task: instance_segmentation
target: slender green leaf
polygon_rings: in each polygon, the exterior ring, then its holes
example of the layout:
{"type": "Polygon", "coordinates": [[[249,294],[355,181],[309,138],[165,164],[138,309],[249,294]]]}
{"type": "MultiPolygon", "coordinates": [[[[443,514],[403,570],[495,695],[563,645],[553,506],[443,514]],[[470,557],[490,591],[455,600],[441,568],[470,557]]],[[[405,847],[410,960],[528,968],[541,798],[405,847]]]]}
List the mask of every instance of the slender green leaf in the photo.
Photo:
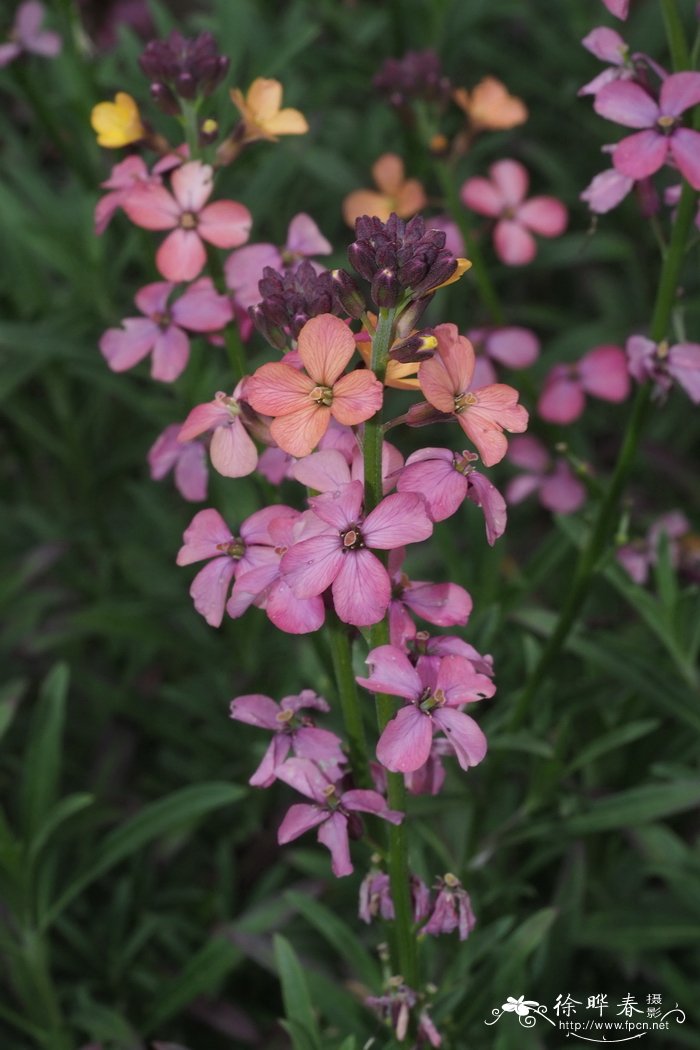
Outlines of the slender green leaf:
{"type": "Polygon", "coordinates": [[[378,986],[381,978],[379,967],[350,926],[324,905],[317,901],[293,891],[288,891],[284,896],[328,942],[339,956],[345,959],[353,976],[359,977],[372,988],[378,986]]]}
{"type": "Polygon", "coordinates": [[[212,993],[227,974],[243,960],[243,953],[227,939],[215,938],[206,944],[190,958],[183,970],[171,981],[163,982],[151,1005],[142,1027],[142,1035],[148,1035],[182,1011],[198,996],[212,993]]]}
{"type": "Polygon", "coordinates": [[[607,797],[593,803],[588,812],[572,816],[567,822],[567,830],[572,836],[616,828],[631,827],[649,822],[697,807],[700,803],[700,780],[681,780],[666,784],[650,785],[621,792],[607,797]]]}
{"type": "Polygon", "coordinates": [[[30,842],[28,850],[28,860],[30,865],[35,862],[39,854],[55,831],[71,818],[94,802],[94,796],[86,793],[77,793],[63,798],[52,808],[30,842]]]}
{"type": "Polygon", "coordinates": [[[69,680],[69,670],[65,664],[57,664],[43,682],[38,701],[31,720],[29,739],[23,765],[20,798],[21,823],[27,837],[31,839],[51,808],[57,796],[60,775],[66,698],[69,680]]]}
{"type": "Polygon", "coordinates": [[[321,1039],[316,1018],[313,1009],[305,974],[297,956],[288,940],[280,935],[274,935],[274,948],[275,960],[280,981],[286,1018],[290,1026],[290,1030],[295,1050],[321,1050],[321,1039]]]}

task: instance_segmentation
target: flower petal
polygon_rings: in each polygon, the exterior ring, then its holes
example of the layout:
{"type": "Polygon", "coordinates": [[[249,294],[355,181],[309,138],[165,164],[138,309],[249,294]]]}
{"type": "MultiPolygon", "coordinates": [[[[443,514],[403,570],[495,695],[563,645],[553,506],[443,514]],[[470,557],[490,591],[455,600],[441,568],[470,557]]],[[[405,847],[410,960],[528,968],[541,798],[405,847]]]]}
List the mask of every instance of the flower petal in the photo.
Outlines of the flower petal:
{"type": "Polygon", "coordinates": [[[370,370],[355,370],[341,377],[334,385],[331,412],[334,418],[343,425],[352,426],[371,418],[381,408],[383,399],[383,385],[370,370]]]}
{"type": "Polygon", "coordinates": [[[431,718],[414,705],[409,705],[400,709],[394,718],[387,724],[378,741],[376,755],[382,765],[394,772],[413,772],[425,765],[430,756],[433,734],[431,718]]]}
{"type": "Polygon", "coordinates": [[[367,547],[390,550],[408,543],[419,542],[429,537],[433,530],[433,524],[427,513],[425,500],[417,493],[413,492],[393,493],[384,498],[367,517],[362,527],[362,534],[367,547]]]}
{"type": "Polygon", "coordinates": [[[616,170],[622,174],[636,180],[642,179],[656,172],[664,163],[671,143],[670,139],[661,134],[656,130],[645,130],[625,138],[618,143],[613,152],[613,163],[616,170]]]}
{"type": "Polygon", "coordinates": [[[277,703],[267,695],[261,694],[244,694],[231,701],[229,712],[231,718],[252,725],[274,731],[280,730],[280,722],[276,719],[280,709],[277,703]]]}
{"type": "Polygon", "coordinates": [[[208,205],[201,211],[198,224],[198,232],[203,239],[219,248],[235,248],[245,243],[248,239],[252,223],[252,217],[249,211],[244,205],[237,202],[226,200],[221,200],[208,205]]]}
{"type": "Polygon", "coordinates": [[[211,166],[196,160],[185,163],[176,169],[171,176],[171,184],[174,196],[180,206],[181,211],[197,213],[201,210],[211,194],[213,187],[213,170],[211,166]]]}
{"type": "Polygon", "coordinates": [[[333,873],[336,877],[342,877],[352,874],[354,869],[350,858],[348,832],[347,828],[348,824],[346,816],[339,812],[334,812],[319,829],[317,837],[319,842],[327,847],[331,854],[331,866],[333,873]]]}
{"type": "Polygon", "coordinates": [[[188,337],[184,331],[175,325],[171,325],[163,331],[159,331],[153,347],[151,374],[152,378],[164,382],[172,382],[177,379],[187,365],[190,350],[188,337]]]}
{"type": "Polygon", "coordinates": [[[222,623],[229,587],[236,569],[236,562],[231,557],[216,557],[201,569],[194,579],[190,588],[190,594],[194,602],[195,609],[202,615],[210,626],[218,627],[222,623]]]}
{"type": "Polygon", "coordinates": [[[382,645],[371,650],[366,659],[369,670],[369,678],[357,677],[357,682],[369,691],[398,696],[411,700],[417,700],[421,695],[423,688],[421,679],[406,654],[393,645],[382,645]]]}
{"type": "Polygon", "coordinates": [[[352,333],[346,324],[332,314],[322,314],[310,319],[301,329],[298,339],[298,352],[307,372],[316,384],[332,387],[345,368],[355,352],[355,341],[352,333]]]}
{"type": "Polygon", "coordinates": [[[670,152],[681,173],[695,190],[700,190],[700,132],[686,128],[677,128],[670,138],[670,152]]]}
{"type": "Polygon", "coordinates": [[[332,585],[333,601],[338,617],[345,622],[358,626],[367,626],[377,623],[383,618],[389,604],[391,593],[390,581],[385,568],[376,556],[366,548],[341,554],[340,568],[332,585]]]}
{"type": "Polygon", "coordinates": [[[685,71],[669,75],[662,81],[660,92],[659,109],[661,114],[676,117],[680,116],[685,110],[700,103],[700,73],[685,71]]]}
{"type": "Polygon", "coordinates": [[[583,387],[587,393],[607,401],[616,402],[624,401],[630,393],[630,378],[625,352],[618,346],[601,346],[589,351],[579,362],[578,369],[583,387]]]}
{"type": "Polygon", "coordinates": [[[537,248],[536,242],[529,231],[519,221],[502,219],[494,226],[493,237],[494,248],[499,258],[504,264],[512,266],[524,265],[532,261],[536,254],[537,248]]]}
{"type": "Polygon", "coordinates": [[[566,228],[568,220],[568,212],[565,206],[556,198],[549,196],[531,197],[517,209],[517,220],[539,236],[554,237],[561,235],[566,228]]]}
{"type": "Polygon", "coordinates": [[[210,455],[212,464],[217,471],[224,476],[233,478],[247,476],[255,470],[258,460],[258,453],[255,445],[245,429],[240,419],[234,419],[231,425],[217,427],[212,437],[210,447],[210,455]]]}
{"type": "Polygon", "coordinates": [[[460,767],[465,770],[480,763],[485,756],[488,748],[487,740],[483,732],[472,718],[460,711],[447,707],[434,709],[433,720],[445,733],[456,754],[460,767]]]}
{"type": "Polygon", "coordinates": [[[537,411],[541,418],[552,423],[568,424],[577,419],[583,412],[585,405],[585,397],[581,383],[576,379],[560,377],[546,383],[538,402],[537,411]]]}
{"type": "Polygon", "coordinates": [[[475,212],[490,217],[498,217],[505,208],[505,202],[499,189],[490,181],[483,177],[473,177],[466,180],[463,184],[460,191],[460,199],[465,206],[475,212]]]}
{"type": "Polygon", "coordinates": [[[308,831],[322,823],[328,818],[328,811],[315,805],[301,804],[293,804],[287,812],[278,830],[278,844],[283,845],[289,843],[308,831]]]}
{"type": "Polygon", "coordinates": [[[659,108],[652,96],[638,84],[628,81],[619,80],[603,87],[594,100],[594,109],[600,116],[626,127],[637,128],[649,128],[655,124],[659,113],[659,108]]]}
{"type": "Polygon", "coordinates": [[[315,449],[326,431],[331,417],[331,408],[311,402],[295,411],[275,418],[270,426],[270,434],[278,446],[292,456],[301,457],[308,455],[315,449]]]}
{"type": "Polygon", "coordinates": [[[283,556],[280,567],[283,575],[294,594],[302,599],[320,595],[333,582],[342,566],[344,558],[338,536],[331,533],[317,536],[301,541],[289,549],[283,556]]]}
{"type": "Polygon", "coordinates": [[[178,227],[169,234],[160,246],[156,254],[156,265],[160,273],[169,280],[174,282],[191,281],[199,275],[206,262],[206,253],[200,238],[195,230],[188,230],[178,227]]]}
{"type": "Polygon", "coordinates": [[[505,205],[511,208],[519,205],[526,195],[529,183],[529,177],[526,169],[520,162],[510,159],[503,159],[490,166],[489,173],[502,198],[505,205]]]}

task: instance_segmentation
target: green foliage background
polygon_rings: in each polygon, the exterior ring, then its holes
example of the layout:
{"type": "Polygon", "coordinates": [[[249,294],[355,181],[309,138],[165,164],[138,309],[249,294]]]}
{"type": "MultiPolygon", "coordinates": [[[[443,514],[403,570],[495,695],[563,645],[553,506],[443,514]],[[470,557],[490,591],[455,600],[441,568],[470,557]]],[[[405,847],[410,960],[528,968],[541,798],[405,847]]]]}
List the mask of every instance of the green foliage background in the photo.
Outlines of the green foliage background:
{"type": "MultiPolygon", "coordinates": [[[[123,27],[116,50],[89,57],[69,0],[57,0],[52,13],[67,42],[56,62],[33,61],[0,71],[2,149],[0,307],[1,650],[0,869],[2,980],[0,1046],[65,1050],[96,1040],[110,1050],[132,1050],[160,1038],[201,1050],[250,1045],[284,1048],[283,1012],[296,1047],[389,1046],[389,1036],[361,1006],[357,983],[378,992],[377,935],[355,919],[357,885],[369,853],[355,846],[357,877],[334,882],[324,853],[309,839],[279,852],[274,832],[289,799],[286,789],[254,791],[245,784],[264,746],[260,733],[228,722],[228,700],[239,692],[260,691],[278,697],[310,686],[333,698],[332,668],[323,638],[294,639],[275,632],[257,609],[215,632],[194,612],[187,591],[192,574],[173,565],[182,532],[195,509],[146,475],[145,453],[161,428],[230,383],[222,353],[202,341],[186,374],[171,388],[152,383],[144,370],[113,376],[96,348],[101,331],[131,312],[134,290],[155,277],[150,236],[118,216],[102,239],[93,235],[92,212],[112,158],[99,153],[88,124],[91,105],[123,88],[148,105],[137,38],[123,27]]],[[[452,771],[444,796],[411,800],[412,862],[424,879],[455,870],[472,894],[479,925],[464,946],[448,939],[424,944],[425,972],[438,987],[433,1014],[451,1048],[556,1047],[556,1036],[483,1023],[508,994],[551,1004],[557,996],[663,992],[665,1008],[679,1002],[689,1019],[662,1043],[700,1048],[697,1005],[700,898],[697,653],[700,637],[698,587],[677,579],[664,550],[651,587],[643,592],[606,559],[584,619],[519,730],[509,726],[514,699],[552,624],[589,516],[553,522],[536,508],[513,508],[507,533],[491,551],[478,513],[470,506],[436,530],[436,540],[411,553],[412,576],[455,580],[471,589],[476,609],[465,637],[496,658],[498,694],[480,717],[492,745],[487,761],[464,777],[452,771]]],[[[211,28],[232,62],[229,86],[263,75],[282,79],[287,100],[308,114],[309,136],[255,148],[221,177],[220,194],[246,202],[255,217],[254,239],[283,243],[289,218],[306,209],[334,244],[340,265],[349,236],[339,213],[343,195],[370,182],[369,165],[387,148],[403,153],[410,172],[430,181],[429,160],[372,91],[371,78],[386,56],[433,45],[454,82],[470,86],[490,72],[528,102],[531,120],[513,132],[484,136],[464,163],[464,173],[482,173],[491,159],[515,155],[532,170],[534,191],[556,194],[572,208],[570,229],[522,272],[491,264],[511,322],[534,326],[545,350],[524,388],[531,395],[551,365],[646,328],[659,267],[657,242],[631,199],[593,229],[577,195],[607,163],[599,149],[615,133],[575,93],[600,67],[578,42],[596,24],[612,22],[594,0],[397,0],[380,4],[368,0],[214,0],[179,18],[164,4],[150,3],[160,31],[211,28]]],[[[649,425],[629,494],[632,533],[640,535],[652,517],[678,505],[698,514],[698,413],[677,393],[649,425]]],[[[599,402],[567,432],[532,424],[550,444],[562,437],[604,477],[617,452],[626,409],[599,402]]],[[[432,318],[471,327],[484,319],[468,277],[438,298],[432,318]]],[[[234,522],[257,508],[255,484],[212,477],[209,502],[234,522]]],[[[640,0],[623,34],[664,63],[662,24],[657,3],[640,0]]],[[[700,340],[697,253],[684,274],[687,337],[700,340]]],[[[213,100],[223,123],[233,119],[226,91],[213,100]]],[[[426,440],[421,432],[400,436],[404,451],[426,440]]],[[[680,4],[687,26],[695,28],[694,4],[680,4]]],[[[254,364],[269,356],[261,343],[252,342],[254,364]]]]}

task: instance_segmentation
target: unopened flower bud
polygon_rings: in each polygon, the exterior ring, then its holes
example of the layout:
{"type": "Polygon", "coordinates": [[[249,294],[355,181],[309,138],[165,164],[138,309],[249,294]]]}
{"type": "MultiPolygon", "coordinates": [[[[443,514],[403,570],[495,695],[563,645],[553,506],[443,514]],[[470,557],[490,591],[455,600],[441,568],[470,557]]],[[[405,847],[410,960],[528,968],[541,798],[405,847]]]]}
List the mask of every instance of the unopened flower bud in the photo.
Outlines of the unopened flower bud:
{"type": "Polygon", "coordinates": [[[432,357],[438,344],[435,336],[429,330],[421,333],[417,333],[393,345],[389,352],[389,358],[402,363],[412,363],[422,361],[432,357]]]}
{"type": "Polygon", "coordinates": [[[155,82],[150,85],[150,90],[151,98],[161,111],[169,115],[174,116],[180,114],[180,104],[171,90],[164,84],[160,82],[155,82]]]}
{"type": "Polygon", "coordinates": [[[270,345],[274,348],[280,350],[287,349],[288,338],[283,328],[270,322],[262,306],[259,304],[250,307],[248,311],[250,317],[255,327],[270,345]]]}
{"type": "Polygon", "coordinates": [[[393,270],[386,268],[377,272],[372,280],[371,289],[371,293],[372,299],[378,308],[393,308],[398,302],[401,289],[396,274],[393,270]]]}
{"type": "Polygon", "coordinates": [[[366,305],[363,297],[354,280],[345,270],[337,269],[331,271],[332,288],[335,299],[350,318],[360,319],[366,310],[366,305]]]}
{"type": "Polygon", "coordinates": [[[373,252],[366,246],[355,241],[349,246],[347,252],[350,263],[359,275],[363,277],[367,280],[371,280],[375,271],[375,262],[373,252]]]}

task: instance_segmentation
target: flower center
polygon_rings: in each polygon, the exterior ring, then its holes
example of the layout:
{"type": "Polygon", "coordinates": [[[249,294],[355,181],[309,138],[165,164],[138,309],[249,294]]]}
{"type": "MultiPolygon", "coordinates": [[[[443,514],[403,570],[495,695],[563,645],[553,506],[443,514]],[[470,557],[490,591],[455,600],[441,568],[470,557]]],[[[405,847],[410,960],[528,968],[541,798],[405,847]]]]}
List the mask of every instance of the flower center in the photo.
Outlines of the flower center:
{"type": "Polygon", "coordinates": [[[358,526],[353,523],[348,529],[339,531],[342,542],[342,552],[346,553],[347,551],[361,549],[365,546],[363,538],[358,526]]]}
{"type": "Polygon", "coordinates": [[[461,454],[453,453],[453,461],[452,465],[454,470],[465,476],[469,474],[475,469],[472,463],[479,458],[475,454],[465,450],[461,454]]]}
{"type": "Polygon", "coordinates": [[[317,405],[325,407],[331,407],[333,400],[333,389],[327,386],[318,385],[311,391],[310,396],[311,398],[317,405]]]}
{"type": "Polygon", "coordinates": [[[478,400],[474,394],[469,392],[462,392],[455,397],[454,402],[454,410],[455,414],[459,414],[468,407],[477,404],[478,400]]]}
{"type": "Polygon", "coordinates": [[[441,706],[445,703],[446,699],[445,695],[442,689],[438,689],[433,693],[428,687],[425,691],[418,705],[420,710],[425,713],[429,713],[436,707],[441,706]]]}
{"type": "Polygon", "coordinates": [[[669,342],[665,340],[658,344],[656,351],[657,358],[660,360],[663,360],[667,358],[669,354],[669,342]]]}
{"type": "Polygon", "coordinates": [[[151,316],[151,320],[156,324],[164,328],[170,325],[171,319],[168,313],[156,311],[151,316]]]}
{"type": "Polygon", "coordinates": [[[241,538],[232,538],[232,540],[228,542],[217,544],[216,549],[236,560],[240,560],[243,556],[245,554],[246,546],[244,542],[241,538]]]}
{"type": "Polygon", "coordinates": [[[180,227],[186,230],[192,230],[196,228],[198,224],[197,217],[193,212],[187,211],[180,216],[180,227]]]}
{"type": "Polygon", "coordinates": [[[277,722],[283,724],[287,724],[291,722],[294,717],[294,712],[291,710],[283,710],[278,712],[275,717],[277,722]]]}
{"type": "Polygon", "coordinates": [[[657,120],[657,125],[665,132],[670,132],[678,123],[677,118],[669,115],[662,115],[657,120]]]}

